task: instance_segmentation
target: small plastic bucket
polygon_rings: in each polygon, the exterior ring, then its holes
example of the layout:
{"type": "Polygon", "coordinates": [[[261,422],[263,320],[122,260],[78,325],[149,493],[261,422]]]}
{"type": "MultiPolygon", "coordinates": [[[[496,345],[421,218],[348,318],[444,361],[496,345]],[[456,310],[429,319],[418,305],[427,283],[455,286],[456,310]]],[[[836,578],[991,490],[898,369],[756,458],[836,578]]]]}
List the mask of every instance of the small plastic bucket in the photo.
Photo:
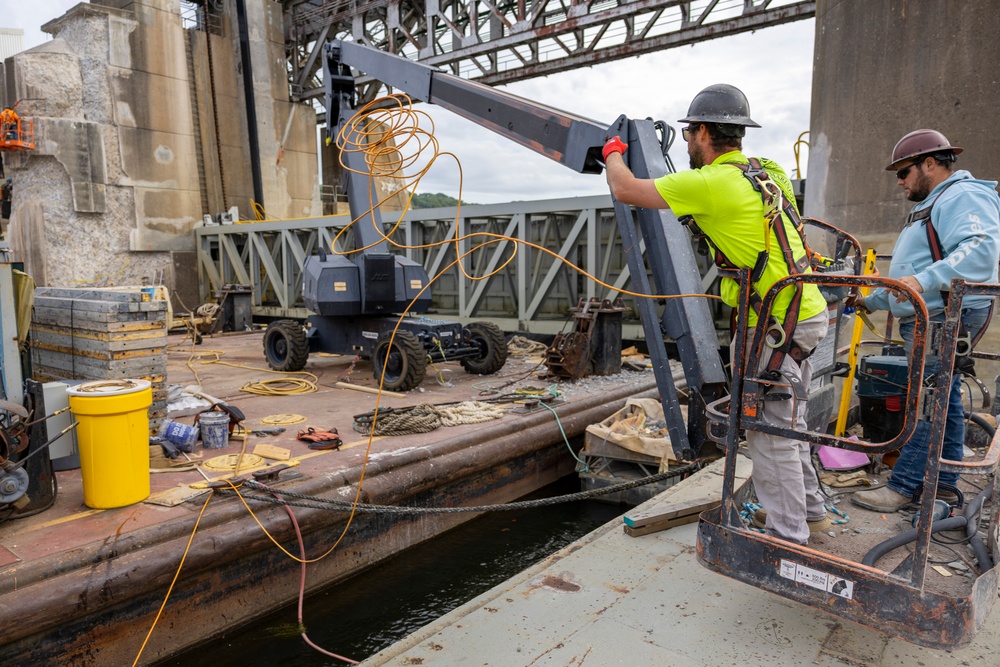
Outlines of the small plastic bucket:
{"type": "Polygon", "coordinates": [[[200,414],[199,419],[199,423],[201,427],[201,436],[203,444],[206,449],[217,449],[225,447],[228,444],[230,415],[220,411],[211,411],[200,414]]]}
{"type": "Polygon", "coordinates": [[[191,426],[178,422],[169,419],[165,419],[160,426],[158,435],[172,443],[184,452],[189,452],[193,451],[199,437],[199,430],[198,426],[191,426]]]}

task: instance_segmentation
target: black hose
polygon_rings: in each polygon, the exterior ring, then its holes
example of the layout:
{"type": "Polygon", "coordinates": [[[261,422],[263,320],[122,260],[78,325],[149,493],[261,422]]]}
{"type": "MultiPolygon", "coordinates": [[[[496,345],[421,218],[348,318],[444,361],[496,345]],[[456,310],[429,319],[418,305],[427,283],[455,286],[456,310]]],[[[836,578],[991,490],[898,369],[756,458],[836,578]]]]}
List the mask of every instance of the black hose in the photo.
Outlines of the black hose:
{"type": "MultiPolygon", "coordinates": [[[[888,552],[914,541],[918,533],[918,529],[910,529],[880,543],[871,549],[862,560],[863,565],[874,566],[877,561],[888,552]]],[[[968,523],[967,517],[962,515],[937,520],[933,522],[931,529],[932,534],[943,531],[966,527],[968,523]]]]}
{"type": "Polygon", "coordinates": [[[994,426],[979,413],[972,413],[966,412],[965,417],[967,420],[972,422],[984,429],[990,438],[994,437],[996,430],[994,426]]]}
{"type": "MultiPolygon", "coordinates": [[[[993,561],[983,541],[978,535],[978,527],[975,519],[985,501],[992,494],[992,486],[988,486],[974,498],[960,515],[937,520],[932,523],[931,534],[965,527],[967,538],[975,553],[981,572],[985,572],[993,567],[993,561]]],[[[916,540],[918,530],[914,528],[901,533],[873,547],[863,558],[862,564],[872,566],[883,556],[893,550],[916,540]]]]}
{"type": "Polygon", "coordinates": [[[988,484],[986,488],[975,497],[964,510],[963,514],[967,520],[966,529],[966,535],[979,563],[981,573],[993,568],[994,562],[983,540],[978,533],[978,516],[983,504],[992,496],[992,484],[988,484]]]}

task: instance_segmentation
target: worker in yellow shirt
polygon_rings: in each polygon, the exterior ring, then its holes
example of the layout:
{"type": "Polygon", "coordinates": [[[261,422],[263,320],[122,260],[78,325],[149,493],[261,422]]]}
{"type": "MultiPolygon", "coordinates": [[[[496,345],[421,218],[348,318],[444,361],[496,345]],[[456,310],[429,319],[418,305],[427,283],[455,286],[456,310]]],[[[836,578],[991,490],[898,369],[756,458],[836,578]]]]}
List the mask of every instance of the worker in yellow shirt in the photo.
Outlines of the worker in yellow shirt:
{"type": "MultiPolygon", "coordinates": [[[[750,118],[749,102],[740,90],[728,84],[716,84],[701,91],[693,100],[682,123],[692,170],[669,174],[655,179],[637,179],[622,158],[627,146],[615,136],[603,148],[608,184],[616,201],[651,209],[670,208],[677,217],[690,216],[712,246],[718,266],[751,269],[756,296],[763,296],[775,282],[793,273],[809,272],[806,247],[796,228],[798,213],[791,184],[784,171],[773,161],[747,157],[741,150],[746,127],[761,127],[750,118]],[[757,187],[763,178],[780,189],[780,206],[767,205],[757,187]],[[773,250],[765,254],[767,232],[771,234],[773,250]]],[[[754,519],[771,535],[799,544],[806,544],[811,532],[826,531],[831,523],[806,441],[748,430],[747,443],[753,462],[752,483],[763,508],[754,519]]],[[[815,284],[798,284],[782,290],[771,313],[772,327],[782,330],[790,343],[767,347],[756,374],[771,373],[772,378],[780,377],[796,390],[794,397],[763,402],[763,418],[767,423],[806,431],[804,413],[812,371],[808,357],[824,337],[828,327],[827,303],[815,284]]],[[[738,284],[727,278],[721,287],[722,300],[732,306],[738,305],[738,284]]],[[[757,312],[739,313],[752,327],[758,319],[757,312]]],[[[741,360],[733,360],[734,373],[740,373],[741,360]]]]}

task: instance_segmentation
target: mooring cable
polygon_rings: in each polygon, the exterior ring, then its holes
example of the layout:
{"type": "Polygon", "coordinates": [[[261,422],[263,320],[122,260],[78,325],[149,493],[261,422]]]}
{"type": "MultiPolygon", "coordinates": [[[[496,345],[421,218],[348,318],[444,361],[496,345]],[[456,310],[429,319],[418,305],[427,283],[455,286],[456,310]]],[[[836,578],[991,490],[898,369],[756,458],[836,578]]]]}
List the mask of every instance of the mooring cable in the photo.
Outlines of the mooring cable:
{"type": "MultiPolygon", "coordinates": [[[[703,466],[703,462],[696,461],[657,474],[607,487],[546,498],[492,505],[457,507],[422,507],[360,503],[344,500],[324,498],[277,489],[253,480],[244,480],[242,487],[283,496],[281,500],[268,496],[238,492],[240,498],[280,505],[289,505],[314,509],[338,511],[355,511],[360,513],[383,514],[409,514],[480,513],[494,511],[506,511],[528,509],[578,501],[619,492],[661,481],[696,471],[703,466]]],[[[220,495],[238,495],[232,488],[216,490],[220,495]]]]}

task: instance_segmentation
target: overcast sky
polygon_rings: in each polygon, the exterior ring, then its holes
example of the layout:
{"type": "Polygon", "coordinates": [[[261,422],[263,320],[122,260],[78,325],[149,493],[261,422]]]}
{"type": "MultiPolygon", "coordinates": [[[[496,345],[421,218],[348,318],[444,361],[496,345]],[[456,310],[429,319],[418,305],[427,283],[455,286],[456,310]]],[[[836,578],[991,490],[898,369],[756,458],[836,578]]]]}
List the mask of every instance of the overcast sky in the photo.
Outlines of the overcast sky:
{"type": "MultiPolygon", "coordinates": [[[[764,127],[749,130],[743,144],[747,153],[776,159],[791,175],[795,168],[793,145],[800,134],[808,129],[814,30],[813,18],[744,34],[517,83],[503,88],[515,94],[610,125],[621,113],[633,118],[653,117],[679,127],[676,120],[684,116],[693,95],[709,84],[724,82],[740,87],[750,99],[752,118],[764,127]]],[[[603,176],[581,175],[439,108],[429,108],[435,120],[435,133],[443,149],[458,154],[464,173],[463,200],[477,204],[601,194],[608,193],[603,176]]],[[[4,11],[0,16],[0,27],[24,29],[26,49],[51,39],[39,27],[79,3],[75,0],[3,0],[4,11]]],[[[441,192],[458,197],[457,171],[442,160],[420,183],[419,192],[441,192]]],[[[678,138],[670,153],[677,169],[688,169],[685,143],[678,138]]],[[[808,156],[805,148],[799,160],[804,173],[808,156]]]]}

